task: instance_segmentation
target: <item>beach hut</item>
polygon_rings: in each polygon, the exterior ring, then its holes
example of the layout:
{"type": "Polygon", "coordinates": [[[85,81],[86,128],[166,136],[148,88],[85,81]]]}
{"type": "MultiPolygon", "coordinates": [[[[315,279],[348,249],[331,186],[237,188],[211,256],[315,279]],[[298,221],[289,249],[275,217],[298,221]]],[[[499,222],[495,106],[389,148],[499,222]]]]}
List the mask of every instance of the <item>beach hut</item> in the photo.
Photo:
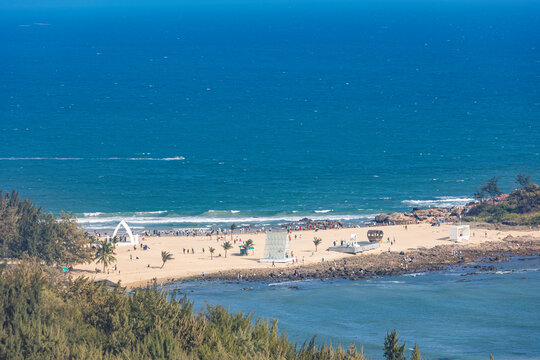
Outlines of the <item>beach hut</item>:
{"type": "Polygon", "coordinates": [[[470,226],[468,225],[458,225],[456,226],[451,226],[449,232],[450,230],[450,240],[457,242],[465,241],[469,240],[470,236],[470,226]]]}
{"type": "Polygon", "coordinates": [[[383,231],[381,230],[368,230],[367,235],[369,241],[372,242],[378,242],[382,241],[383,237],[383,231]]]}

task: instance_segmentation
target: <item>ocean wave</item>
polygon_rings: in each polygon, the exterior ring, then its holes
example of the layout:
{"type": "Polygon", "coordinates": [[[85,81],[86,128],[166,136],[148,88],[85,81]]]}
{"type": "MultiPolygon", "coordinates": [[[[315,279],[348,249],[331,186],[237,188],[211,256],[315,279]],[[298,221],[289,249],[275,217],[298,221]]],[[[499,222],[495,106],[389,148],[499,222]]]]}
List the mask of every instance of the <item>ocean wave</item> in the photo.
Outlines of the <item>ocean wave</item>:
{"type": "Polygon", "coordinates": [[[102,212],[90,212],[88,213],[84,213],[83,212],[84,216],[89,217],[94,217],[99,216],[103,214],[102,212]]]}
{"type": "Polygon", "coordinates": [[[328,213],[334,211],[332,210],[316,210],[313,212],[318,213],[328,213]]]}
{"type": "Polygon", "coordinates": [[[140,212],[139,212],[134,213],[138,215],[155,214],[160,214],[167,213],[167,210],[159,210],[157,211],[140,212]]]}
{"type": "Polygon", "coordinates": [[[420,272],[418,273],[412,273],[404,274],[401,276],[407,277],[411,277],[424,276],[428,274],[425,272],[420,272]]]}
{"type": "Polygon", "coordinates": [[[444,207],[449,208],[457,206],[463,206],[473,201],[473,198],[465,197],[454,197],[444,196],[442,197],[437,197],[431,200],[406,200],[400,201],[404,204],[415,207],[444,207]]]}
{"type": "Polygon", "coordinates": [[[112,227],[122,220],[124,220],[130,224],[145,225],[149,227],[153,226],[183,224],[228,224],[232,223],[253,224],[271,223],[289,221],[298,221],[308,216],[311,220],[339,220],[343,221],[364,220],[372,219],[376,214],[343,214],[345,215],[315,216],[303,215],[305,216],[291,215],[238,217],[226,216],[137,216],[129,215],[123,216],[119,215],[107,216],[90,216],[78,217],[77,221],[85,227],[91,228],[108,225],[112,227]]]}

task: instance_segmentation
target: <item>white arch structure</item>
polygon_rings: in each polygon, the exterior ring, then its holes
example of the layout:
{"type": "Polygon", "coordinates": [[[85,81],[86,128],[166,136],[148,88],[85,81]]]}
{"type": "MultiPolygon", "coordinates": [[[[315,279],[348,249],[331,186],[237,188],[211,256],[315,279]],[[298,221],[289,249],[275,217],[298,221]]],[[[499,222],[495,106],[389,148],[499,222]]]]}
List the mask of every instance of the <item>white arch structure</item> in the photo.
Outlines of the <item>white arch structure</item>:
{"type": "Polygon", "coordinates": [[[138,240],[139,236],[137,235],[133,235],[133,234],[129,226],[123,218],[118,225],[116,227],[113,233],[112,238],[114,238],[121,227],[123,227],[126,231],[130,241],[129,242],[125,241],[120,241],[115,244],[121,246],[126,245],[134,245],[138,244],[138,240]]]}

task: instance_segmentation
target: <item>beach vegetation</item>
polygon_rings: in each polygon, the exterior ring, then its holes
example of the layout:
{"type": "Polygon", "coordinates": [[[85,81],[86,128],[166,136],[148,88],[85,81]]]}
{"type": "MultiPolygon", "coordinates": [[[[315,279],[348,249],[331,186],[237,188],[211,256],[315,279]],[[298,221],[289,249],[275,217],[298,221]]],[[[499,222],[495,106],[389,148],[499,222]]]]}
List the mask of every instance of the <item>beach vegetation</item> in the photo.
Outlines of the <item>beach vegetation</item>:
{"type": "Polygon", "coordinates": [[[225,254],[225,259],[227,256],[227,251],[231,249],[232,247],[231,242],[227,241],[223,243],[222,246],[224,250],[225,254]]]}
{"type": "Polygon", "coordinates": [[[253,248],[254,247],[254,243],[252,239],[247,239],[249,240],[246,240],[243,246],[246,252],[246,256],[248,253],[249,249],[253,248]]]}
{"type": "Polygon", "coordinates": [[[155,286],[128,291],[119,285],[112,287],[104,282],[97,283],[85,278],[72,279],[53,267],[44,266],[34,259],[26,258],[21,263],[0,270],[0,303],[4,311],[0,311],[0,359],[157,359],[261,359],[306,360],[310,359],[329,360],[365,360],[362,349],[358,352],[354,344],[346,348],[315,344],[315,339],[299,347],[278,330],[277,320],[255,318],[253,314],[231,313],[224,307],[207,305],[203,311],[195,312],[192,304],[186,297],[174,292],[165,292],[155,286]]]}
{"type": "Polygon", "coordinates": [[[51,214],[45,213],[28,199],[20,200],[18,192],[5,193],[0,190],[0,258],[19,260],[25,255],[35,257],[49,265],[68,266],[80,263],[86,263],[91,261],[93,252],[90,245],[94,238],[86,234],[71,214],[62,212],[58,218],[51,214]]]}
{"type": "Polygon", "coordinates": [[[174,259],[173,254],[167,251],[161,251],[161,254],[162,264],[161,268],[163,268],[166,262],[174,259]]]}
{"type": "Polygon", "coordinates": [[[421,354],[418,345],[415,343],[413,350],[411,354],[411,360],[424,360],[421,358],[421,354]]]}
{"type": "Polygon", "coordinates": [[[405,354],[406,344],[399,345],[400,340],[397,335],[397,331],[393,329],[393,331],[387,334],[385,338],[384,345],[384,356],[385,360],[406,360],[405,354]]]}
{"type": "Polygon", "coordinates": [[[318,250],[318,246],[321,244],[322,240],[322,239],[318,237],[314,237],[313,242],[316,248],[316,253],[318,250]]]}
{"type": "Polygon", "coordinates": [[[94,258],[97,263],[103,264],[103,272],[105,272],[106,268],[117,260],[114,254],[114,250],[115,246],[111,241],[103,240],[97,244],[96,252],[94,258]]]}
{"type": "Polygon", "coordinates": [[[496,197],[503,193],[502,192],[499,188],[498,185],[499,177],[492,177],[482,186],[480,190],[483,194],[487,194],[492,201],[496,197]]]}
{"type": "Polygon", "coordinates": [[[502,196],[498,199],[491,202],[481,202],[474,205],[465,213],[464,220],[469,221],[495,223],[501,223],[507,225],[521,225],[532,226],[540,224],[540,188],[537,184],[533,183],[528,175],[518,175],[516,180],[522,187],[513,191],[506,195],[502,196]]]}
{"type": "Polygon", "coordinates": [[[516,182],[521,188],[525,188],[529,186],[531,183],[531,175],[527,174],[518,174],[516,177],[516,182]]]}
{"type": "Polygon", "coordinates": [[[234,231],[237,227],[237,225],[233,223],[230,228],[231,232],[231,241],[233,241],[233,233],[234,231]]]}
{"type": "Polygon", "coordinates": [[[211,247],[209,247],[209,251],[211,256],[211,260],[213,260],[213,255],[215,251],[215,248],[211,247]]]}

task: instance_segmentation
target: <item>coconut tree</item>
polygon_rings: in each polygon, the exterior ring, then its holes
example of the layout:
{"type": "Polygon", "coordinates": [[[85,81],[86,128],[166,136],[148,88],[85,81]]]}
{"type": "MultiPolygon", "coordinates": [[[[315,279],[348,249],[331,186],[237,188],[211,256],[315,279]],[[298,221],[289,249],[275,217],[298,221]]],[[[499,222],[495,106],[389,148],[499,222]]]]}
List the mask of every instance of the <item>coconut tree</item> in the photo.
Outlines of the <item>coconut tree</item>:
{"type": "Polygon", "coordinates": [[[246,254],[247,254],[249,249],[254,246],[254,243],[252,239],[249,239],[245,241],[244,245],[245,251],[246,249],[246,254]]]}
{"type": "Polygon", "coordinates": [[[318,250],[318,245],[320,245],[322,241],[322,239],[317,237],[314,237],[314,238],[313,242],[316,248],[316,253],[318,250]]]}
{"type": "Polygon", "coordinates": [[[233,225],[232,223],[230,230],[231,228],[231,241],[233,241],[233,232],[237,227],[237,225],[233,223],[233,225]]]}
{"type": "Polygon", "coordinates": [[[216,250],[212,247],[209,247],[209,251],[211,255],[211,261],[213,258],[213,254],[215,251],[216,250]]]}
{"type": "Polygon", "coordinates": [[[161,251],[162,264],[161,268],[163,268],[165,264],[168,260],[172,260],[174,259],[172,253],[171,253],[167,251],[161,251]]]}
{"type": "Polygon", "coordinates": [[[116,258],[113,253],[114,249],[114,245],[110,242],[105,240],[99,243],[94,258],[97,262],[103,264],[103,272],[105,272],[107,266],[116,261],[116,258]]]}
{"type": "Polygon", "coordinates": [[[227,251],[231,249],[232,247],[231,242],[227,241],[223,243],[222,246],[225,252],[225,259],[227,256],[227,251]]]}

